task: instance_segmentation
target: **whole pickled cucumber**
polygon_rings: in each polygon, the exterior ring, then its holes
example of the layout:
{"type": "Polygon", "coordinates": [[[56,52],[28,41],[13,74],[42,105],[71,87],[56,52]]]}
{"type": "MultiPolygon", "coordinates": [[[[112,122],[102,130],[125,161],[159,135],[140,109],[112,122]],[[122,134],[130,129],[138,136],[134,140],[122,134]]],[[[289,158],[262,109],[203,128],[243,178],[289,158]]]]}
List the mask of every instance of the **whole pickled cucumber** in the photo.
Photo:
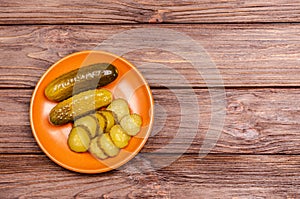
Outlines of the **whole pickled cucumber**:
{"type": "Polygon", "coordinates": [[[99,63],[87,66],[76,69],[60,76],[48,84],[45,90],[45,94],[48,99],[55,101],[61,101],[81,92],[84,91],[107,85],[116,79],[118,75],[118,71],[116,67],[108,63],[99,63]]]}
{"type": "Polygon", "coordinates": [[[80,93],[63,101],[58,103],[50,112],[50,120],[52,124],[57,125],[61,125],[66,124],[73,121],[75,119],[79,117],[89,113],[101,107],[106,106],[111,103],[113,97],[111,92],[105,89],[97,89],[95,90],[91,90],[80,93]]]}

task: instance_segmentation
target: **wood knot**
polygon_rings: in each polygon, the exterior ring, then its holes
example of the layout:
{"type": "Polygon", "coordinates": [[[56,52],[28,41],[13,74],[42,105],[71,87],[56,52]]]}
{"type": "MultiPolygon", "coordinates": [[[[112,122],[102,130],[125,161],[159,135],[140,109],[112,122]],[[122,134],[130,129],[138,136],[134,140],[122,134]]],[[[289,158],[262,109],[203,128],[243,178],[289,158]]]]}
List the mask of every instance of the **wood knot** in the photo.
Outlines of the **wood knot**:
{"type": "Polygon", "coordinates": [[[249,128],[251,129],[244,129],[242,135],[243,135],[242,138],[246,140],[254,140],[258,138],[259,136],[259,134],[257,130],[253,128],[249,128]]]}
{"type": "Polygon", "coordinates": [[[247,140],[256,140],[259,136],[259,132],[254,128],[252,128],[248,126],[238,126],[234,129],[232,129],[229,131],[226,132],[237,138],[247,140]]]}
{"type": "Polygon", "coordinates": [[[166,10],[159,10],[155,12],[150,18],[148,22],[151,23],[160,23],[164,22],[166,17],[166,13],[169,11],[166,10]]]}
{"type": "Polygon", "coordinates": [[[51,44],[55,43],[56,44],[63,45],[63,43],[64,43],[70,39],[70,37],[69,33],[70,33],[68,29],[58,28],[55,28],[51,29],[43,29],[38,36],[39,36],[39,39],[44,43],[51,44]]]}
{"type": "Polygon", "coordinates": [[[229,103],[227,107],[227,111],[230,113],[240,113],[244,111],[244,105],[241,103],[237,101],[236,101],[229,103]]]}

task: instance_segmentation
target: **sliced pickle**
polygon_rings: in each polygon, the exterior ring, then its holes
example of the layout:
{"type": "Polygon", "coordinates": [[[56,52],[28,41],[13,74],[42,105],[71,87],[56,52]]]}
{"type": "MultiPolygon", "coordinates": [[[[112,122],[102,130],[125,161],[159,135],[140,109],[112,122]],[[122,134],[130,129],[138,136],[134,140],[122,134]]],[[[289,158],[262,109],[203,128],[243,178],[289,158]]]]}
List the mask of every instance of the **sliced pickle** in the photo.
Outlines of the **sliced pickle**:
{"type": "Polygon", "coordinates": [[[113,112],[108,110],[102,110],[98,112],[100,113],[100,114],[105,117],[106,121],[106,127],[105,132],[109,132],[109,131],[111,128],[112,127],[115,125],[115,117],[113,112]]]}
{"type": "Polygon", "coordinates": [[[99,128],[97,119],[91,116],[92,115],[89,115],[82,117],[78,119],[74,122],[74,126],[83,126],[89,131],[90,135],[91,138],[95,138],[93,137],[97,136],[98,132],[98,128],[99,128]]]}
{"type": "Polygon", "coordinates": [[[104,135],[103,133],[97,142],[98,144],[104,152],[105,154],[111,157],[116,156],[119,152],[119,148],[114,145],[108,133],[104,133],[104,135]]]}
{"type": "Polygon", "coordinates": [[[120,122],[121,127],[125,130],[128,135],[134,136],[140,131],[142,123],[142,119],[140,115],[136,114],[130,114],[132,115],[128,115],[124,116],[120,122]]]}
{"type": "Polygon", "coordinates": [[[110,135],[112,140],[116,147],[117,146],[119,148],[123,148],[127,146],[129,141],[131,138],[131,136],[127,135],[125,131],[122,129],[120,125],[116,125],[112,127],[110,131],[110,135]]]}
{"type": "Polygon", "coordinates": [[[97,119],[99,126],[98,133],[100,134],[104,133],[107,125],[107,122],[105,117],[97,112],[94,114],[92,115],[97,119]]]}
{"type": "Polygon", "coordinates": [[[130,114],[129,106],[128,105],[127,101],[121,98],[120,98],[113,100],[109,106],[108,105],[107,110],[111,110],[112,111],[116,114],[118,121],[118,122],[126,115],[130,114]]]}
{"type": "Polygon", "coordinates": [[[77,127],[73,127],[68,137],[68,141],[67,142],[70,149],[75,152],[85,152],[88,150],[90,143],[90,139],[89,134],[84,127],[78,126],[77,127]]]}
{"type": "Polygon", "coordinates": [[[98,145],[97,142],[100,137],[95,137],[97,138],[94,138],[91,142],[89,149],[89,152],[94,156],[99,159],[106,159],[108,157],[98,145]]]}

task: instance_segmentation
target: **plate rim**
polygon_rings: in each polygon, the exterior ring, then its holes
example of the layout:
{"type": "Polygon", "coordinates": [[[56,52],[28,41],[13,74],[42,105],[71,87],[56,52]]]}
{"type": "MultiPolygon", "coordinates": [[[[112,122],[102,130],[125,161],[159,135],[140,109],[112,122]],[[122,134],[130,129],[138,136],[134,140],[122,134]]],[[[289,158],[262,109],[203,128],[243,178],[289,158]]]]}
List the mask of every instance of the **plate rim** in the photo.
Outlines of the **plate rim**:
{"type": "Polygon", "coordinates": [[[30,102],[30,124],[31,130],[35,140],[38,144],[38,145],[46,155],[49,158],[54,162],[60,166],[66,169],[80,173],[94,174],[101,173],[116,169],[120,167],[128,162],[134,158],[140,151],[144,146],[148,139],[151,133],[153,127],[154,119],[154,102],[152,94],[150,87],[148,83],[143,76],[137,69],[136,67],[124,58],[115,54],[106,51],[96,50],[85,50],[81,51],[78,51],[65,56],[54,63],[47,69],[39,79],[34,89],[30,102]],[[40,85],[44,79],[53,68],[60,63],[69,58],[75,56],[79,54],[90,54],[92,53],[98,53],[107,55],[123,61],[133,69],[142,80],[145,84],[145,85],[150,102],[150,109],[151,113],[149,123],[149,127],[146,134],[141,143],[128,157],[114,165],[108,167],[97,169],[81,169],[75,168],[64,163],[58,160],[49,153],[41,143],[38,137],[34,127],[33,116],[33,111],[34,101],[36,98],[37,91],[40,85]]]}

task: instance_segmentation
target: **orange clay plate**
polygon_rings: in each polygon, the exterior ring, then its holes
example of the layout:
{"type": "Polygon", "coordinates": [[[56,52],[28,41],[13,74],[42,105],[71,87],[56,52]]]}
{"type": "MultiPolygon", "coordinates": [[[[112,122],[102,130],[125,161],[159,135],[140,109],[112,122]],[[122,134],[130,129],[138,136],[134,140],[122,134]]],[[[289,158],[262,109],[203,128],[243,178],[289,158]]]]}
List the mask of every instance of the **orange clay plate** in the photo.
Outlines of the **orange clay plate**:
{"type": "Polygon", "coordinates": [[[36,87],[31,100],[30,113],[30,119],[32,131],[35,138],[41,149],[46,153],[48,157],[61,166],[70,170],[83,173],[99,173],[108,171],[120,167],[131,159],[141,150],[150,134],[153,122],[153,101],[150,89],[143,77],[133,65],[121,57],[106,52],[98,51],[84,51],[72,54],[62,59],[50,67],[42,77],[36,87]],[[45,98],[44,91],[45,87],[54,79],[61,75],[70,71],[81,67],[101,62],[111,63],[116,66],[119,72],[117,79],[103,88],[110,90],[113,94],[114,98],[123,98],[127,100],[129,104],[132,113],[137,113],[141,115],[143,122],[141,130],[136,136],[132,137],[127,147],[121,150],[117,156],[103,160],[99,160],[92,156],[89,152],[81,153],[77,153],[70,150],[67,144],[67,140],[72,124],[68,124],[61,126],[54,126],[49,121],[49,111],[57,104],[45,98]]]}

